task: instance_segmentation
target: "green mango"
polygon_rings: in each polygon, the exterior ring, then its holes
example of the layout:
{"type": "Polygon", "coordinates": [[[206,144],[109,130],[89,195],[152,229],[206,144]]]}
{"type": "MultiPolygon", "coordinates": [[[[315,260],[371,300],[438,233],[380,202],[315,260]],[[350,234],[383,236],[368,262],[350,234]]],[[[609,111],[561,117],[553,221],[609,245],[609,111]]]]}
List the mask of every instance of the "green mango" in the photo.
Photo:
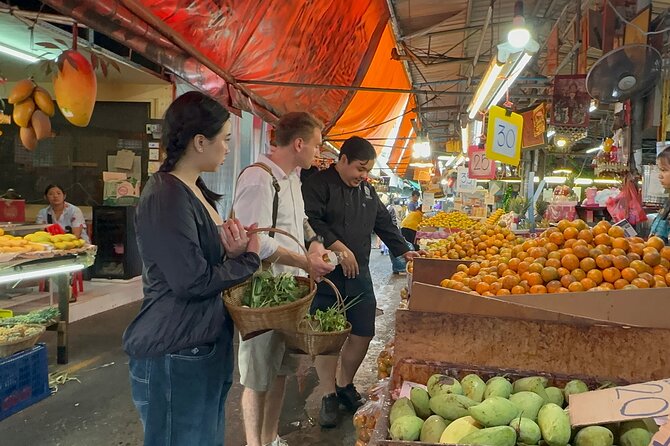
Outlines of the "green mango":
{"type": "Polygon", "coordinates": [[[576,446],[612,446],[614,441],[613,434],[609,429],[601,426],[589,426],[582,429],[576,434],[574,444],[576,446]]]}
{"type": "Polygon", "coordinates": [[[564,395],[562,390],[556,387],[546,387],[545,391],[549,399],[549,402],[553,403],[561,407],[563,407],[565,401],[564,399],[564,395]]]}
{"type": "Polygon", "coordinates": [[[567,446],[571,437],[571,427],[568,415],[560,406],[550,403],[543,406],[538,413],[538,422],[544,441],[550,446],[567,446]]]}
{"type": "Polygon", "coordinates": [[[405,416],[397,419],[391,426],[390,430],[391,438],[394,440],[409,441],[414,441],[419,440],[424,421],[416,416],[405,416]]]}
{"type": "Polygon", "coordinates": [[[465,416],[451,422],[443,432],[439,440],[439,444],[460,444],[462,438],[480,429],[481,425],[476,420],[470,416],[465,416]]]}
{"type": "Polygon", "coordinates": [[[487,381],[486,386],[484,394],[484,399],[487,399],[491,397],[496,396],[507,398],[511,395],[513,388],[512,384],[504,377],[493,377],[487,381]]]}
{"type": "Polygon", "coordinates": [[[650,444],[653,434],[648,430],[647,425],[644,420],[636,420],[622,423],[620,428],[619,443],[620,446],[646,446],[650,444]]]}
{"type": "Polygon", "coordinates": [[[410,392],[410,399],[415,410],[416,415],[423,419],[427,419],[432,413],[429,406],[429,402],[430,398],[428,392],[421,388],[417,387],[413,387],[410,392]]]}
{"type": "Polygon", "coordinates": [[[532,420],[533,421],[537,421],[537,415],[540,409],[545,403],[541,396],[533,392],[525,391],[521,391],[510,396],[509,401],[513,403],[518,409],[521,416],[532,420]]]}
{"type": "Polygon", "coordinates": [[[547,378],[536,376],[532,377],[522,378],[514,382],[513,387],[513,393],[517,393],[522,391],[526,391],[533,392],[537,394],[542,397],[545,403],[549,403],[549,398],[546,392],[545,387],[547,386],[548,382],[547,378]]]}
{"type": "Polygon", "coordinates": [[[541,438],[540,429],[536,422],[528,418],[520,417],[521,418],[516,418],[510,422],[510,427],[514,428],[517,433],[518,442],[527,445],[537,445],[541,438]]]}
{"type": "Polygon", "coordinates": [[[427,386],[429,394],[431,398],[439,394],[443,393],[463,395],[462,387],[459,381],[452,377],[446,375],[436,374],[429,379],[427,386]]]}
{"type": "Polygon", "coordinates": [[[508,426],[513,419],[519,415],[519,409],[511,401],[501,397],[491,397],[476,405],[469,408],[470,415],[481,424],[486,427],[508,426]]]}
{"type": "Polygon", "coordinates": [[[474,401],[478,402],[482,402],[484,398],[484,394],[487,386],[485,382],[476,374],[471,374],[464,377],[461,381],[461,385],[463,390],[463,394],[467,397],[474,401]]]}
{"type": "Polygon", "coordinates": [[[441,393],[436,396],[431,398],[429,406],[431,411],[447,420],[454,420],[469,415],[468,409],[472,406],[476,405],[477,403],[462,395],[447,393],[441,393]]]}
{"type": "Polygon", "coordinates": [[[569,404],[569,396],[573,394],[577,394],[587,392],[589,391],[588,387],[583,381],[579,380],[573,380],[568,382],[564,388],[564,393],[565,399],[569,404]]]}
{"type": "Polygon", "coordinates": [[[442,434],[447,427],[448,426],[444,419],[438,415],[432,415],[427,418],[423,424],[420,434],[420,441],[428,443],[437,443],[440,439],[442,434]]]}
{"type": "Polygon", "coordinates": [[[390,424],[394,424],[395,421],[400,418],[406,416],[417,416],[413,405],[409,399],[405,397],[398,399],[393,405],[390,412],[389,418],[390,424]]]}
{"type": "Polygon", "coordinates": [[[460,443],[464,445],[489,446],[515,446],[517,439],[516,431],[512,428],[508,426],[497,426],[476,431],[461,439],[460,443]]]}

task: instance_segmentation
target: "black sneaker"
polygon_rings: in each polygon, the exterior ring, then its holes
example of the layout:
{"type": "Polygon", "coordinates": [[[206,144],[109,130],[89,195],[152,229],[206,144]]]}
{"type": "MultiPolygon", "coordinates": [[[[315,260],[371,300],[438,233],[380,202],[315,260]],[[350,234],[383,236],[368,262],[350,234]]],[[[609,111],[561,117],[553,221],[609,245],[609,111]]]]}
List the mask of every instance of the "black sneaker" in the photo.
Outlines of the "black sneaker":
{"type": "Polygon", "coordinates": [[[339,421],[339,402],[337,394],[331,394],[323,397],[322,400],[322,404],[320,412],[320,420],[319,420],[321,427],[326,428],[332,428],[336,427],[339,421]]]}
{"type": "Polygon", "coordinates": [[[356,389],[353,383],[343,387],[336,386],[336,391],[339,402],[341,404],[349,411],[354,412],[366,402],[365,398],[362,397],[356,389]]]}

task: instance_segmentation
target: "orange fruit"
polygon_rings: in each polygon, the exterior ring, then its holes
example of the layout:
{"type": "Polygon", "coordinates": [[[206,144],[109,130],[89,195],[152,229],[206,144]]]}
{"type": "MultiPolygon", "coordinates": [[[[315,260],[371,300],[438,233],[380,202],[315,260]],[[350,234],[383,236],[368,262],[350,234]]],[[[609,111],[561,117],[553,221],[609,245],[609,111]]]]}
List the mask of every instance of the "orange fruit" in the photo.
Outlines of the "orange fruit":
{"type": "Polygon", "coordinates": [[[622,249],[626,251],[629,249],[630,245],[627,239],[622,237],[617,237],[612,240],[612,247],[615,248],[622,249]]]}
{"type": "Polygon", "coordinates": [[[604,281],[611,283],[613,283],[617,280],[621,278],[621,273],[618,268],[612,267],[610,267],[603,270],[603,277],[604,281]]]}
{"type": "Polygon", "coordinates": [[[647,240],[646,245],[646,246],[655,248],[657,251],[661,251],[665,246],[665,245],[664,241],[660,238],[656,236],[652,236],[647,240]]]}
{"type": "Polygon", "coordinates": [[[608,254],[603,254],[605,255],[598,256],[596,259],[596,263],[599,268],[604,270],[605,269],[611,267],[613,263],[613,258],[612,256],[608,254]]]}
{"type": "Polygon", "coordinates": [[[535,258],[534,263],[537,263],[543,266],[543,268],[545,264],[547,260],[547,259],[543,257],[540,257],[536,259],[535,258]]]}
{"type": "Polygon", "coordinates": [[[493,297],[496,295],[489,291],[488,291],[484,293],[483,292],[482,296],[487,297],[493,297]]]}
{"type": "Polygon", "coordinates": [[[545,259],[548,254],[548,251],[543,247],[535,247],[530,249],[528,252],[530,256],[536,259],[544,257],[545,259]]]}
{"type": "Polygon", "coordinates": [[[594,237],[594,242],[596,245],[600,245],[611,246],[612,240],[611,242],[611,238],[608,234],[602,233],[604,234],[599,234],[594,237]]]}
{"type": "Polygon", "coordinates": [[[526,293],[529,291],[530,287],[530,286],[527,281],[528,280],[522,280],[519,285],[519,286],[523,287],[526,293]]]}
{"type": "Polygon", "coordinates": [[[440,282],[440,286],[446,288],[448,288],[451,281],[450,279],[444,279],[440,282]]]}
{"type": "Polygon", "coordinates": [[[557,272],[560,274],[558,275],[562,277],[569,274],[571,272],[565,268],[561,266],[562,267],[557,268],[557,272]]]}
{"type": "Polygon", "coordinates": [[[563,219],[558,222],[557,227],[559,231],[563,232],[568,228],[572,226],[571,222],[569,220],[563,219]]]}
{"type": "Polygon", "coordinates": [[[615,256],[626,256],[627,252],[623,249],[619,248],[612,248],[611,252],[610,250],[610,255],[615,256]]]}
{"type": "Polygon", "coordinates": [[[453,281],[451,285],[451,288],[455,290],[464,290],[462,289],[466,286],[461,282],[457,281],[453,281]]]}
{"type": "Polygon", "coordinates": [[[670,247],[666,246],[665,245],[662,249],[661,247],[660,253],[663,259],[670,260],[670,247]]]}
{"type": "Polygon", "coordinates": [[[515,286],[519,285],[520,280],[519,276],[515,275],[509,275],[504,277],[502,283],[502,287],[508,290],[510,290],[515,286]]]}
{"type": "Polygon", "coordinates": [[[537,242],[533,239],[529,239],[522,244],[523,251],[527,251],[526,252],[530,250],[530,248],[536,247],[538,246],[537,242]]]}
{"type": "Polygon", "coordinates": [[[556,280],[551,280],[553,281],[548,282],[546,286],[548,293],[555,293],[559,292],[559,291],[562,286],[560,281],[556,280]]]}
{"type": "Polygon", "coordinates": [[[570,274],[568,274],[561,277],[560,280],[562,286],[568,288],[570,284],[577,281],[577,279],[573,276],[570,274]]]}
{"type": "Polygon", "coordinates": [[[591,230],[594,236],[596,236],[602,234],[607,234],[609,228],[604,225],[601,225],[600,223],[596,225],[591,230]]]}
{"type": "Polygon", "coordinates": [[[645,280],[638,277],[631,282],[631,285],[633,285],[637,287],[638,288],[650,288],[650,283],[645,280]]]}
{"type": "Polygon", "coordinates": [[[608,290],[615,290],[614,285],[608,282],[603,282],[600,286],[600,287],[605,289],[608,290]]]}
{"type": "Polygon", "coordinates": [[[638,289],[638,287],[634,285],[630,284],[632,285],[628,285],[623,288],[625,290],[634,290],[638,289]]]}
{"type": "Polygon", "coordinates": [[[651,266],[656,266],[660,264],[661,259],[660,254],[650,252],[643,255],[643,261],[647,264],[651,266]]]}
{"type": "Polygon", "coordinates": [[[558,292],[561,293],[568,293],[569,291],[569,289],[564,287],[561,287],[558,292]]]}
{"type": "Polygon", "coordinates": [[[656,275],[652,278],[654,278],[654,287],[657,288],[666,287],[668,286],[665,280],[664,276],[660,276],[656,275]]]}
{"type": "Polygon", "coordinates": [[[545,262],[545,269],[546,267],[550,267],[557,268],[555,269],[561,268],[561,263],[560,259],[550,258],[545,262]]]}
{"type": "Polygon", "coordinates": [[[549,234],[548,238],[550,242],[558,246],[562,246],[565,240],[563,233],[558,231],[550,234],[549,234]]]}
{"type": "Polygon", "coordinates": [[[629,252],[631,252],[640,255],[638,256],[643,256],[644,254],[644,248],[645,248],[644,244],[638,243],[631,243],[629,248],[629,252]]]}
{"type": "Polygon", "coordinates": [[[513,271],[518,271],[518,267],[521,262],[521,260],[517,258],[511,258],[508,263],[508,267],[513,271]]]}
{"type": "Polygon", "coordinates": [[[457,267],[457,272],[467,272],[469,267],[468,266],[467,264],[459,264],[457,267]]]}
{"type": "Polygon", "coordinates": [[[496,281],[490,285],[490,287],[489,292],[490,290],[493,294],[497,294],[497,293],[501,288],[502,290],[502,284],[500,281],[496,281]]]}
{"type": "Polygon", "coordinates": [[[580,262],[580,268],[586,272],[590,272],[589,271],[594,269],[597,267],[596,262],[593,258],[589,257],[585,257],[587,258],[583,258],[580,262]]]}
{"type": "Polygon", "coordinates": [[[576,255],[572,254],[566,254],[561,260],[561,262],[562,266],[571,271],[572,271],[579,267],[579,259],[576,255]]]}
{"type": "Polygon", "coordinates": [[[621,274],[622,278],[630,282],[639,276],[637,270],[631,267],[628,267],[621,270],[621,274]]]}
{"type": "Polygon", "coordinates": [[[556,280],[560,277],[559,276],[557,269],[553,267],[547,267],[545,266],[541,272],[541,276],[545,283],[556,280]]]}
{"type": "Polygon", "coordinates": [[[646,281],[649,285],[651,287],[653,287],[655,283],[653,276],[649,273],[646,272],[644,273],[639,274],[639,278],[646,281]]]}
{"type": "Polygon", "coordinates": [[[524,260],[529,257],[528,253],[526,252],[520,252],[517,256],[520,260],[524,260]]]}
{"type": "Polygon", "coordinates": [[[623,228],[619,226],[612,226],[608,231],[608,235],[613,238],[625,237],[625,233],[623,228]]]}
{"type": "Polygon", "coordinates": [[[591,279],[593,281],[598,285],[600,285],[603,281],[603,275],[601,270],[597,269],[592,269],[587,272],[587,278],[591,279]]]}
{"type": "Polygon", "coordinates": [[[510,290],[503,288],[496,293],[497,297],[498,296],[510,295],[511,294],[510,290]]]}
{"type": "Polygon", "coordinates": [[[517,285],[518,286],[514,286],[511,290],[511,294],[517,295],[522,294],[526,294],[526,290],[523,286],[517,285]]]}
{"type": "Polygon", "coordinates": [[[578,234],[579,232],[576,228],[572,227],[567,227],[563,232],[564,237],[566,240],[573,239],[577,239],[578,234]]]}
{"type": "Polygon", "coordinates": [[[476,262],[472,262],[474,263],[471,263],[467,271],[469,275],[474,276],[476,276],[479,272],[481,268],[480,264],[476,262]]]}
{"type": "Polygon", "coordinates": [[[583,259],[589,256],[589,251],[590,251],[588,247],[581,245],[575,245],[573,249],[574,254],[580,259],[583,259]]]}
{"type": "Polygon", "coordinates": [[[635,260],[641,260],[641,256],[635,253],[629,252],[627,255],[627,256],[631,261],[631,262],[635,260]]]}
{"type": "Polygon", "coordinates": [[[518,266],[517,271],[520,275],[526,272],[528,272],[531,264],[530,262],[522,261],[521,261],[518,266]]]}
{"type": "Polygon", "coordinates": [[[661,258],[661,260],[660,265],[664,267],[669,270],[670,270],[670,261],[664,258],[661,258]]]}
{"type": "Polygon", "coordinates": [[[630,284],[631,283],[627,280],[622,278],[615,280],[614,284],[614,288],[618,290],[622,289],[626,286],[630,284]]]}
{"type": "Polygon", "coordinates": [[[581,269],[582,268],[578,268],[574,270],[570,273],[579,281],[580,281],[586,277],[586,272],[581,269]]]}
{"type": "Polygon", "coordinates": [[[544,246],[548,253],[551,253],[558,250],[559,249],[558,245],[552,242],[547,242],[544,246]]]}
{"type": "Polygon", "coordinates": [[[597,286],[597,284],[592,280],[587,277],[587,278],[582,279],[580,282],[584,289],[588,291],[588,290],[597,286]]]}
{"type": "Polygon", "coordinates": [[[597,248],[594,248],[589,251],[589,256],[593,258],[594,259],[598,257],[599,255],[603,255],[604,253],[603,251],[597,248]]]}
{"type": "Polygon", "coordinates": [[[666,273],[665,279],[666,283],[670,283],[670,271],[667,275],[666,273]]]}
{"type": "Polygon", "coordinates": [[[527,280],[529,285],[531,286],[531,288],[536,285],[541,285],[545,284],[540,273],[530,273],[527,280]]]}
{"type": "Polygon", "coordinates": [[[592,232],[590,230],[586,229],[581,229],[578,234],[578,238],[587,242],[587,243],[591,243],[593,240],[594,236],[592,232]]]}
{"type": "Polygon", "coordinates": [[[610,246],[602,244],[598,245],[595,248],[603,252],[603,254],[610,254],[612,249],[610,246]]]}
{"type": "Polygon", "coordinates": [[[576,282],[573,282],[569,285],[568,290],[571,292],[581,292],[585,290],[584,287],[581,282],[580,282],[574,281],[576,282]]]}
{"type": "Polygon", "coordinates": [[[629,267],[630,263],[630,260],[624,255],[621,255],[613,257],[613,266],[619,269],[619,270],[623,270],[625,268],[629,267]]]}
{"type": "Polygon", "coordinates": [[[543,269],[543,265],[539,263],[535,262],[533,262],[529,267],[528,271],[531,273],[541,273],[542,269],[543,269]]]}
{"type": "Polygon", "coordinates": [[[560,260],[562,256],[560,250],[556,250],[558,251],[553,251],[549,253],[548,258],[549,259],[558,259],[560,262],[560,260]]]}
{"type": "Polygon", "coordinates": [[[484,283],[490,284],[494,283],[497,279],[496,277],[490,274],[486,274],[482,279],[484,283]]]}
{"type": "Polygon", "coordinates": [[[665,277],[668,272],[668,268],[665,267],[661,265],[658,265],[653,268],[653,275],[659,275],[665,277]]]}
{"type": "Polygon", "coordinates": [[[543,285],[535,285],[530,287],[530,294],[546,294],[547,292],[547,288],[543,285]]]}

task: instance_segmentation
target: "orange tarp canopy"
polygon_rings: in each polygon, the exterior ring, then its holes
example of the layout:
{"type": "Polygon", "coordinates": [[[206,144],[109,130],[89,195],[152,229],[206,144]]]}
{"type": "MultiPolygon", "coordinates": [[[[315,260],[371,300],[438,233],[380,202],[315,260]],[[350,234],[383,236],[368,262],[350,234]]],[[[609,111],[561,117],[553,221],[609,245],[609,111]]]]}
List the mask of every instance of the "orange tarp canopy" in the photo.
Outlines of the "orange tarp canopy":
{"type": "MultiPolygon", "coordinates": [[[[409,136],[411,130],[410,117],[415,117],[414,113],[404,114],[414,109],[414,101],[408,102],[410,95],[406,93],[396,93],[357,91],[351,101],[335,124],[328,133],[328,139],[339,145],[350,136],[358,136],[372,139],[373,144],[377,145],[378,151],[385,143],[383,139],[393,137],[393,129],[399,126],[397,137],[401,138],[409,136]],[[406,104],[412,104],[410,109],[406,104]]],[[[369,69],[362,82],[361,86],[403,89],[410,89],[411,85],[402,62],[391,59],[390,55],[395,43],[390,25],[385,29],[375,52],[369,69]]],[[[393,151],[402,150],[405,140],[399,139],[390,141],[393,146],[393,151]]]]}

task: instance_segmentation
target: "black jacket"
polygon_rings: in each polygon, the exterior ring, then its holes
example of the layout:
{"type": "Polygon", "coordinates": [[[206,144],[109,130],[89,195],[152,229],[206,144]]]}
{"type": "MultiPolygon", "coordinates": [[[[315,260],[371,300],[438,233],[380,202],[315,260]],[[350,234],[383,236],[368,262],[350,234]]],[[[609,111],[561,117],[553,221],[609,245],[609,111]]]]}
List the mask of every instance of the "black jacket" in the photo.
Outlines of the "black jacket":
{"type": "MultiPolygon", "coordinates": [[[[390,214],[379,198],[373,186],[365,181],[355,188],[347,186],[341,179],[334,166],[312,175],[307,179],[302,188],[306,214],[312,227],[316,233],[324,238],[325,247],[328,247],[338,240],[345,244],[354,254],[358,262],[360,273],[356,279],[345,279],[341,265],[327,276],[345,296],[352,297],[369,290],[371,279],[369,268],[369,260],[371,248],[371,238],[373,231],[381,238],[395,257],[400,256],[409,251],[406,243],[397,226],[393,224],[390,214]]],[[[321,284],[318,291],[329,295],[333,293],[328,286],[321,284]]]]}
{"type": "Polygon", "coordinates": [[[245,253],[234,259],[224,259],[224,252],[217,227],[211,219],[207,210],[189,188],[181,181],[169,173],[159,172],[152,176],[143,190],[136,213],[137,242],[144,266],[143,271],[144,300],[140,312],[124,333],[123,340],[124,350],[131,356],[139,358],[157,356],[202,344],[216,341],[221,336],[232,336],[232,323],[227,314],[221,298],[222,291],[249,278],[260,267],[260,259],[255,253],[245,253]]]}

